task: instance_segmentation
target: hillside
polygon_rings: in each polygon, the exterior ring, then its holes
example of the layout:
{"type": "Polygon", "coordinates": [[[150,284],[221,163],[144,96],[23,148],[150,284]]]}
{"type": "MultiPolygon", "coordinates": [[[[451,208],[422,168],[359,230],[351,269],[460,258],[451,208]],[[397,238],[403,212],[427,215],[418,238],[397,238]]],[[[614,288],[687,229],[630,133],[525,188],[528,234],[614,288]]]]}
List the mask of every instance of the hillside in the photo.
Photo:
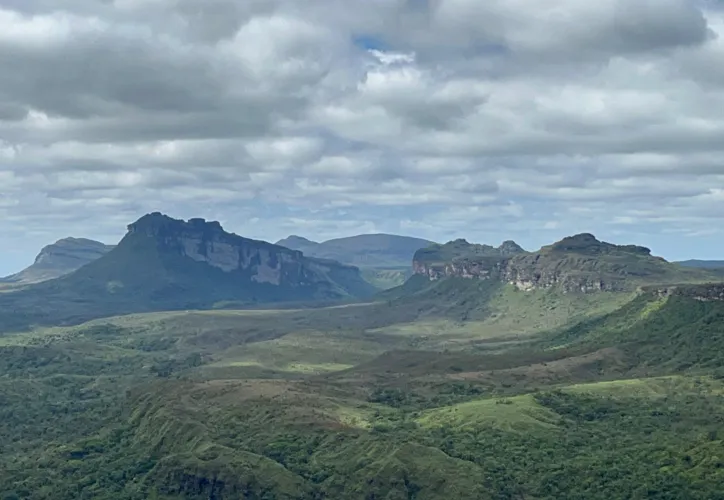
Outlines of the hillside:
{"type": "Polygon", "coordinates": [[[184,222],[154,212],[128,226],[128,233],[114,249],[71,274],[0,296],[0,326],[6,329],[55,322],[75,322],[100,316],[145,311],[214,307],[229,302],[240,304],[291,301],[333,300],[370,295],[374,289],[362,279],[357,268],[332,261],[305,257],[299,252],[265,242],[247,239],[224,231],[219,223],[195,219],[184,222]]]}
{"type": "Polygon", "coordinates": [[[354,236],[329,240],[319,243],[297,236],[291,236],[276,243],[279,245],[301,251],[307,256],[330,259],[362,268],[393,268],[402,267],[409,268],[412,257],[416,251],[432,244],[430,241],[418,238],[387,234],[365,234],[354,236]]]}
{"type": "Polygon", "coordinates": [[[557,333],[552,337],[552,345],[585,346],[592,349],[614,346],[626,352],[633,368],[646,373],[668,373],[686,370],[715,369],[724,376],[724,284],[653,286],[643,288],[636,298],[622,307],[598,318],[582,322],[557,333]]]}
{"type": "Polygon", "coordinates": [[[0,279],[0,283],[22,285],[41,282],[59,277],[68,274],[108,253],[114,247],[94,240],[79,238],[65,238],[43,248],[35,259],[32,265],[17,273],[0,279]]]}
{"type": "MultiPolygon", "coordinates": [[[[724,330],[721,287],[687,287],[643,289],[634,301],[563,339],[545,338],[549,347],[514,347],[499,351],[468,349],[458,352],[424,350],[418,342],[431,334],[422,322],[410,330],[375,329],[374,305],[302,311],[217,311],[144,314],[99,320],[72,328],[52,328],[4,338],[0,346],[0,391],[4,411],[0,426],[0,490],[6,498],[133,500],[259,499],[449,499],[522,499],[633,498],[721,500],[723,384],[715,369],[724,359],[717,339],[724,330]]],[[[489,286],[492,280],[461,280],[468,286],[489,286]]],[[[591,298],[601,294],[568,294],[591,298]]]]}
{"type": "Polygon", "coordinates": [[[525,252],[511,242],[497,249],[484,245],[473,245],[461,239],[444,245],[418,251],[414,257],[413,266],[415,274],[423,275],[433,280],[449,277],[456,277],[497,280],[523,290],[557,288],[567,292],[632,291],[641,285],[661,283],[694,283],[721,280],[720,274],[705,270],[689,268],[668,262],[661,258],[653,256],[648,248],[632,245],[617,245],[599,241],[593,235],[585,233],[569,237],[534,252],[525,252]]]}

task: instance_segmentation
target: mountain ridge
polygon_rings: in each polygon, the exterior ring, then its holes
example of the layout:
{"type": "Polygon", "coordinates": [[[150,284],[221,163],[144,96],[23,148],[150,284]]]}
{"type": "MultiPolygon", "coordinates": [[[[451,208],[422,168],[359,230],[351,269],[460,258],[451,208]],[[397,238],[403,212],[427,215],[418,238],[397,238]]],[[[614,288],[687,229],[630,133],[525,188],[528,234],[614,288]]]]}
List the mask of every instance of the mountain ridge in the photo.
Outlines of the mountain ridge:
{"type": "Polygon", "coordinates": [[[372,233],[331,239],[321,242],[316,242],[300,236],[292,235],[275,243],[277,244],[301,251],[308,256],[332,259],[344,263],[361,267],[384,268],[402,267],[409,268],[411,260],[416,250],[434,243],[420,238],[383,233],[372,233]]]}
{"type": "Polygon", "coordinates": [[[30,266],[14,274],[0,278],[0,283],[23,285],[45,281],[68,274],[93,261],[110,251],[115,246],[106,244],[93,240],[84,238],[66,237],[43,247],[30,266]]]}

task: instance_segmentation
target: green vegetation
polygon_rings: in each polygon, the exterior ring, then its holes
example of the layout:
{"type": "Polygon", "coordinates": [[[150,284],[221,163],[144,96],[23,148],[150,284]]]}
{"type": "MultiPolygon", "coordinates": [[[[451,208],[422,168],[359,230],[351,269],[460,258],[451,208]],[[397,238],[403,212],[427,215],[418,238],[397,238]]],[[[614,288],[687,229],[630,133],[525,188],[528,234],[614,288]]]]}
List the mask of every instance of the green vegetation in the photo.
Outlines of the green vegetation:
{"type": "Polygon", "coordinates": [[[412,271],[409,265],[397,268],[361,268],[361,274],[364,279],[375,287],[380,290],[386,290],[403,285],[412,275],[412,271]]]}
{"type": "Polygon", "coordinates": [[[231,309],[245,298],[226,296],[223,278],[193,265],[180,274],[170,258],[132,238],[133,252],[124,244],[83,271],[43,285],[44,296],[15,291],[4,294],[28,301],[22,308],[3,309],[0,365],[0,500],[108,500],[349,499],[353,500],[524,499],[724,499],[724,285],[638,287],[638,270],[662,269],[662,276],[680,276],[678,267],[658,261],[640,247],[612,247],[588,238],[567,239],[541,251],[586,272],[634,276],[623,292],[576,293],[558,285],[527,290],[503,280],[450,278],[431,281],[418,275],[369,302],[291,308],[231,309]],[[138,270],[157,282],[184,290],[194,282],[209,309],[156,311],[179,297],[145,289],[138,270]],[[148,312],[112,316],[140,299],[148,312]],[[52,309],[62,302],[67,307],[60,322],[52,309]],[[90,294],[112,296],[115,300],[90,300],[90,294]]]}
{"type": "Polygon", "coordinates": [[[621,308],[607,315],[577,324],[558,333],[552,339],[553,344],[581,345],[601,347],[616,346],[627,351],[633,367],[644,373],[680,372],[701,369],[713,369],[724,373],[724,301],[714,300],[707,301],[680,295],[662,296],[654,292],[645,292],[621,308]]]}

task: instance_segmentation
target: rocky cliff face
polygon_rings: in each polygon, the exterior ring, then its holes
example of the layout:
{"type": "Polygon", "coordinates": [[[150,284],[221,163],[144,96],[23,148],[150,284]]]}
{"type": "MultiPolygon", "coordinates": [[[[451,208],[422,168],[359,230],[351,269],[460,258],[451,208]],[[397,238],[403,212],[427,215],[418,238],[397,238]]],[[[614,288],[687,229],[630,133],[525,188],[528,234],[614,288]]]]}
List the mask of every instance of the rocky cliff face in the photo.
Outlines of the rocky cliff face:
{"type": "Polygon", "coordinates": [[[197,218],[187,221],[177,220],[159,213],[151,213],[128,226],[128,234],[131,238],[143,236],[155,241],[162,253],[173,254],[207,264],[228,274],[233,274],[257,284],[264,284],[282,287],[328,286],[331,296],[355,295],[354,290],[348,290],[342,281],[349,280],[364,288],[358,268],[333,261],[305,257],[301,252],[263,241],[249,239],[224,231],[220,223],[197,218]]]}
{"type": "Polygon", "coordinates": [[[285,278],[301,278],[301,265],[303,257],[301,253],[260,241],[251,240],[225,232],[220,224],[215,221],[208,222],[199,218],[191,219],[187,222],[170,218],[159,213],[153,213],[128,226],[129,235],[140,234],[155,239],[163,250],[173,252],[198,262],[202,262],[226,272],[239,271],[248,271],[253,282],[280,285],[285,278]]]}
{"type": "Polygon", "coordinates": [[[35,283],[53,279],[68,274],[93,261],[104,255],[114,247],[110,245],[106,245],[97,241],[80,238],[65,238],[43,248],[40,252],[31,266],[16,274],[4,278],[0,278],[0,282],[23,284],[35,283]]]}
{"type": "Polygon", "coordinates": [[[472,245],[463,240],[456,240],[431,251],[427,249],[416,254],[413,264],[414,272],[434,280],[449,277],[501,280],[522,290],[530,290],[556,287],[568,292],[587,293],[591,292],[631,290],[648,280],[664,279],[674,273],[676,267],[660,258],[652,256],[648,248],[632,245],[616,245],[600,241],[590,234],[586,233],[566,238],[532,253],[525,252],[512,242],[508,242],[497,249],[483,245],[472,245]]]}

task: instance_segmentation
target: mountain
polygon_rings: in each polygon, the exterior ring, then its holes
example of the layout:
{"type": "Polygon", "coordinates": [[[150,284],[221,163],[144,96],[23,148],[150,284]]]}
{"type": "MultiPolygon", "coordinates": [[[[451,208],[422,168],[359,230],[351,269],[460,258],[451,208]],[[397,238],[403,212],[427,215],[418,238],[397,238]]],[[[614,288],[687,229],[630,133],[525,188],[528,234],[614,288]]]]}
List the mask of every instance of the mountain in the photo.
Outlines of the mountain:
{"type": "Polygon", "coordinates": [[[453,260],[483,258],[487,257],[498,258],[511,256],[526,253],[526,251],[516,243],[510,240],[504,242],[497,248],[489,245],[481,244],[472,244],[464,239],[457,239],[444,244],[434,244],[416,251],[413,257],[413,263],[445,263],[453,260]]]}
{"type": "Polygon", "coordinates": [[[464,240],[459,240],[417,251],[413,259],[413,273],[435,280],[449,277],[491,279],[512,285],[521,290],[555,287],[567,292],[622,291],[633,290],[642,285],[660,283],[684,283],[714,281],[722,277],[714,273],[699,269],[686,268],[651,255],[650,248],[633,245],[617,245],[600,241],[592,234],[584,233],[565,238],[536,252],[526,252],[513,242],[507,242],[497,249],[486,245],[473,245],[464,240]]]}
{"type": "Polygon", "coordinates": [[[208,222],[203,219],[177,220],[158,213],[151,213],[129,225],[127,234],[117,246],[103,256],[70,274],[54,280],[29,286],[19,291],[3,294],[0,298],[0,327],[24,326],[29,323],[74,322],[95,317],[144,311],[218,307],[228,302],[246,304],[270,302],[328,300],[368,296],[375,289],[361,278],[358,268],[329,260],[306,257],[300,252],[266,242],[248,239],[224,231],[219,222],[208,222]]]}
{"type": "Polygon", "coordinates": [[[687,267],[699,268],[710,269],[724,269],[724,261],[720,260],[699,260],[693,259],[689,260],[677,262],[677,264],[687,267]]]}
{"type": "Polygon", "coordinates": [[[0,283],[8,283],[21,285],[40,282],[52,279],[68,274],[108,253],[114,247],[94,240],[79,238],[65,238],[43,248],[36,258],[33,264],[20,272],[0,279],[0,283]]]}
{"type": "Polygon", "coordinates": [[[278,245],[300,251],[308,256],[336,260],[340,262],[365,268],[394,268],[401,267],[408,268],[415,252],[434,243],[427,240],[411,237],[387,234],[364,234],[349,237],[334,239],[318,243],[299,236],[291,236],[277,242],[278,245]]]}
{"type": "Polygon", "coordinates": [[[290,235],[290,236],[279,241],[275,244],[303,252],[306,256],[314,256],[313,254],[314,250],[322,244],[310,240],[306,238],[294,235],[290,235]]]}

